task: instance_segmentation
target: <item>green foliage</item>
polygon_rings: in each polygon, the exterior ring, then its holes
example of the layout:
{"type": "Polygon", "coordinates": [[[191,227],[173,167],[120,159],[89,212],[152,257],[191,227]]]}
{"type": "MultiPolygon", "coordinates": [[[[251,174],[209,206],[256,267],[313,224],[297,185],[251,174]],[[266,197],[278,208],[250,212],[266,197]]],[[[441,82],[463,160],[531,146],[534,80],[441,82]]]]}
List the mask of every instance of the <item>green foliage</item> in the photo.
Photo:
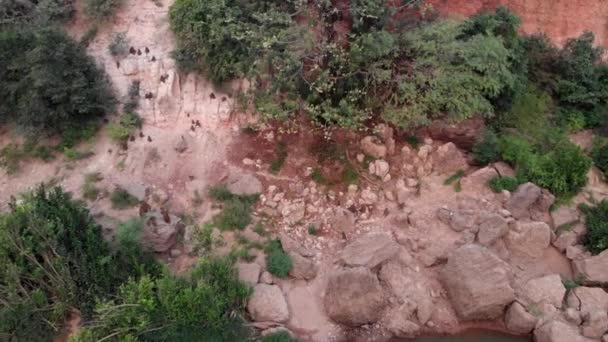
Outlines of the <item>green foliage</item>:
{"type": "Polygon", "coordinates": [[[129,42],[126,36],[126,32],[122,32],[114,35],[112,42],[108,46],[108,50],[111,55],[115,57],[123,57],[127,55],[129,51],[129,42]]]}
{"type": "Polygon", "coordinates": [[[46,162],[51,161],[55,157],[51,149],[47,146],[38,144],[33,140],[29,138],[23,145],[19,145],[16,143],[12,143],[8,144],[1,149],[0,150],[0,167],[4,168],[7,174],[11,175],[16,173],[20,170],[21,162],[28,159],[33,158],[42,160],[46,162]]]}
{"type": "Polygon", "coordinates": [[[499,140],[495,132],[489,129],[485,129],[482,133],[481,137],[473,147],[472,150],[475,161],[482,165],[486,165],[499,160],[500,157],[499,140]]]}
{"type": "Polygon", "coordinates": [[[110,199],[113,209],[122,210],[130,208],[135,206],[139,204],[139,200],[127,191],[121,188],[117,187],[111,194],[110,199]]]}
{"type": "Polygon", "coordinates": [[[587,173],[591,165],[591,161],[578,146],[571,143],[564,137],[558,138],[554,141],[543,141],[540,145],[543,149],[534,146],[525,139],[508,135],[501,140],[502,158],[516,167],[518,180],[522,182],[529,181],[549,190],[558,197],[567,197],[576,194],[587,182],[587,173]]]}
{"type": "Polygon", "coordinates": [[[316,235],[318,234],[318,230],[316,226],[314,224],[310,224],[307,229],[307,232],[311,235],[316,235]]]}
{"type": "Polygon", "coordinates": [[[152,251],[142,248],[141,243],[141,238],[143,230],[143,220],[137,217],[129,219],[125,222],[118,225],[116,233],[116,242],[118,246],[118,253],[120,262],[124,265],[131,265],[126,269],[120,269],[115,272],[125,274],[121,276],[122,279],[133,278],[137,278],[148,275],[151,276],[160,276],[163,270],[161,265],[154,260],[154,255],[152,251]]]}
{"type": "Polygon", "coordinates": [[[516,178],[505,176],[496,176],[489,181],[488,185],[494,192],[499,193],[503,191],[503,190],[507,190],[511,192],[515,191],[520,184],[520,183],[516,178]]]}
{"type": "Polygon", "coordinates": [[[293,267],[293,264],[290,256],[286,253],[284,251],[279,240],[273,240],[268,243],[265,250],[266,254],[266,259],[268,272],[278,277],[283,278],[288,277],[289,273],[293,267]]]}
{"type": "Polygon", "coordinates": [[[286,331],[279,331],[268,335],[262,336],[261,341],[262,342],[296,342],[296,340],[286,331]]]}
{"type": "Polygon", "coordinates": [[[209,188],[209,196],[213,199],[223,202],[223,211],[215,217],[213,223],[215,226],[222,230],[229,230],[236,229],[241,230],[248,226],[251,222],[251,217],[252,207],[257,201],[259,197],[258,195],[238,195],[232,194],[223,184],[209,188]]]}
{"type": "Polygon", "coordinates": [[[122,4],[124,2],[121,0],[85,0],[83,9],[85,14],[90,18],[100,21],[110,18],[122,4]]]}
{"type": "Polygon", "coordinates": [[[249,333],[242,320],[235,314],[244,307],[244,303],[250,293],[249,287],[238,280],[232,262],[228,259],[203,259],[187,277],[172,276],[167,274],[157,277],[144,276],[137,280],[131,279],[119,289],[116,299],[100,303],[97,308],[95,319],[75,336],[71,338],[71,342],[92,342],[111,336],[111,341],[245,341],[249,333]]]}
{"type": "Polygon", "coordinates": [[[177,38],[178,49],[173,53],[178,65],[184,71],[199,71],[205,74],[213,81],[218,83],[235,78],[244,76],[250,72],[255,65],[257,57],[270,48],[286,45],[281,42],[287,38],[283,31],[293,23],[293,18],[289,15],[290,1],[277,1],[269,0],[257,1],[247,0],[243,1],[205,0],[179,0],[171,7],[170,14],[171,27],[177,38]]]}
{"type": "Polygon", "coordinates": [[[603,200],[594,206],[582,205],[581,209],[585,217],[585,221],[587,232],[584,238],[584,244],[591,253],[598,254],[607,249],[608,249],[608,200],[603,200]]]}
{"type": "Polygon", "coordinates": [[[61,0],[23,1],[9,0],[0,2],[0,26],[25,26],[29,25],[33,27],[54,24],[60,24],[65,22],[72,18],[74,11],[73,1],[61,0]]]}
{"type": "Polygon", "coordinates": [[[608,143],[603,144],[599,144],[599,146],[595,146],[592,152],[592,156],[594,164],[601,170],[602,170],[605,176],[608,177],[608,143]]]}
{"type": "Polygon", "coordinates": [[[277,146],[275,151],[276,155],[274,159],[271,162],[270,171],[275,174],[279,172],[283,166],[288,154],[287,151],[286,144],[283,142],[279,142],[277,146]]]}
{"type": "Polygon", "coordinates": [[[96,299],[104,297],[112,292],[122,281],[116,274],[118,258],[110,250],[102,236],[101,227],[97,225],[84,207],[59,188],[55,188],[49,191],[42,186],[31,193],[26,194],[20,202],[11,202],[9,212],[0,215],[0,262],[3,266],[0,270],[0,299],[3,304],[0,308],[0,335],[5,337],[10,341],[44,341],[49,339],[63,323],[72,308],[77,307],[86,319],[92,312],[96,299]]]}
{"type": "Polygon", "coordinates": [[[137,113],[126,113],[122,115],[117,123],[112,123],[108,125],[108,130],[110,138],[116,142],[121,144],[124,146],[128,141],[128,140],[142,124],[142,120],[137,113]]]}
{"type": "Polygon", "coordinates": [[[82,197],[90,201],[93,201],[97,199],[101,191],[95,184],[103,180],[103,176],[98,172],[94,172],[85,175],[85,181],[82,190],[82,197]]]}
{"type": "Polygon", "coordinates": [[[551,99],[547,94],[540,91],[530,84],[529,86],[515,94],[512,106],[510,110],[499,118],[499,124],[502,129],[514,129],[520,134],[532,140],[539,139],[546,132],[552,128],[549,118],[549,114],[552,108],[551,103],[551,99]]]}
{"type": "Polygon", "coordinates": [[[323,185],[326,184],[330,183],[329,182],[325,177],[323,174],[321,169],[317,167],[318,168],[314,168],[311,174],[311,178],[315,183],[323,185]]]}
{"type": "Polygon", "coordinates": [[[444,181],[444,185],[449,185],[460,180],[464,175],[464,171],[460,169],[444,181]]]}
{"type": "Polygon", "coordinates": [[[80,130],[105,114],[113,111],[115,102],[108,82],[103,73],[86,53],[85,49],[62,32],[51,28],[43,28],[36,31],[26,31],[4,30],[0,32],[0,87],[0,119],[15,122],[26,131],[34,135],[42,133],[61,133],[73,130],[80,130]]]}

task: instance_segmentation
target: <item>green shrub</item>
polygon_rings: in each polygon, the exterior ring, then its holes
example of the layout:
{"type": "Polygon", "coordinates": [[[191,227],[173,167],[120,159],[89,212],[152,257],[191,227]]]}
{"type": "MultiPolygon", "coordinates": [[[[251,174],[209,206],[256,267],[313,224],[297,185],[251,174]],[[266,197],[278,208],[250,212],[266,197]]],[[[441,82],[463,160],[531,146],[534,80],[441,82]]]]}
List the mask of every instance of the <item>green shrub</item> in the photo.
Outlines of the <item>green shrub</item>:
{"type": "Polygon", "coordinates": [[[172,276],[167,274],[157,277],[145,276],[138,279],[131,279],[121,287],[115,300],[100,303],[97,308],[95,320],[90,326],[86,326],[71,338],[71,342],[94,342],[111,335],[117,341],[246,341],[250,332],[238,314],[243,308],[250,291],[249,287],[238,280],[233,264],[229,259],[202,259],[189,275],[184,277],[172,276]]]}
{"type": "Polygon", "coordinates": [[[113,209],[122,210],[130,208],[135,206],[139,204],[139,200],[127,191],[121,188],[117,187],[111,194],[110,199],[113,209]]]}
{"type": "Polygon", "coordinates": [[[475,161],[482,165],[486,165],[499,160],[500,156],[499,142],[496,133],[491,130],[487,129],[483,131],[483,132],[480,138],[477,142],[473,147],[472,150],[475,161]]]}
{"type": "Polygon", "coordinates": [[[499,193],[504,190],[512,192],[516,190],[520,183],[516,178],[505,176],[496,176],[489,181],[488,185],[494,192],[499,193]]]}
{"type": "Polygon", "coordinates": [[[58,134],[71,130],[80,131],[91,122],[114,110],[115,102],[110,86],[103,72],[87,54],[83,46],[74,41],[63,32],[52,28],[43,28],[36,31],[22,31],[4,30],[0,31],[0,73],[0,118],[15,122],[25,130],[34,136],[41,133],[58,134]]]}
{"type": "Polygon", "coordinates": [[[311,235],[316,235],[318,234],[318,230],[316,226],[314,224],[310,224],[307,229],[307,232],[311,235]]]}
{"type": "Polygon", "coordinates": [[[608,143],[604,144],[600,144],[599,146],[594,146],[592,153],[593,163],[594,161],[595,166],[602,170],[605,176],[608,177],[608,143]]]}
{"type": "Polygon", "coordinates": [[[47,341],[54,335],[74,308],[78,308],[85,320],[90,317],[96,300],[110,295],[125,278],[120,278],[115,271],[120,268],[130,269],[131,265],[126,264],[118,265],[118,259],[110,250],[102,235],[101,227],[95,223],[86,209],[59,188],[48,191],[42,186],[31,193],[25,194],[22,201],[10,203],[9,211],[0,216],[0,300],[3,304],[0,308],[0,335],[12,341],[47,341]]]}
{"type": "Polygon", "coordinates": [[[122,4],[124,0],[85,0],[83,8],[86,15],[91,18],[99,21],[110,18],[122,4]]]}
{"type": "Polygon", "coordinates": [[[142,277],[147,275],[154,277],[160,276],[163,271],[163,267],[155,259],[152,251],[145,249],[141,246],[141,240],[144,224],[141,218],[136,217],[130,219],[125,222],[118,225],[116,232],[116,242],[118,246],[118,254],[120,262],[124,265],[130,265],[130,267],[116,270],[118,274],[124,274],[120,278],[125,279],[142,277]]]}
{"type": "Polygon", "coordinates": [[[271,162],[270,171],[275,174],[279,172],[283,166],[284,163],[287,157],[288,153],[287,154],[286,144],[282,142],[279,142],[275,151],[276,156],[275,157],[271,162]]]}
{"type": "Polygon", "coordinates": [[[279,331],[268,335],[262,336],[261,341],[262,342],[295,342],[297,341],[293,338],[291,336],[288,332],[284,331],[279,331]]]}
{"type": "Polygon", "coordinates": [[[608,200],[603,200],[594,206],[582,205],[581,209],[585,217],[585,222],[587,231],[583,242],[589,251],[594,254],[598,254],[607,249],[608,249],[608,200]]]}
{"type": "Polygon", "coordinates": [[[88,199],[86,200],[92,201],[96,200],[99,196],[101,191],[96,185],[99,181],[104,180],[100,172],[88,173],[90,174],[85,175],[85,181],[82,190],[82,194],[83,198],[88,199]]]}
{"type": "Polygon", "coordinates": [[[288,277],[289,273],[293,267],[293,264],[290,256],[285,253],[281,245],[280,241],[274,240],[269,242],[266,248],[266,256],[267,268],[270,273],[278,277],[283,278],[288,277]]]}
{"type": "Polygon", "coordinates": [[[114,36],[111,42],[108,46],[108,50],[111,55],[115,57],[125,57],[129,52],[129,42],[126,36],[126,32],[122,32],[114,35],[114,36]]]}
{"type": "Polygon", "coordinates": [[[64,23],[73,17],[74,9],[73,2],[68,0],[46,0],[42,1],[23,2],[19,1],[4,1],[0,3],[0,25],[25,27],[30,26],[32,27],[64,23]]]}
{"type": "Polygon", "coordinates": [[[215,217],[213,221],[213,224],[222,230],[229,230],[236,229],[241,230],[247,227],[251,222],[251,217],[252,207],[257,201],[259,197],[258,195],[238,195],[232,194],[223,184],[209,188],[209,194],[211,198],[223,202],[224,206],[222,212],[215,217]]]}
{"type": "Polygon", "coordinates": [[[110,138],[116,142],[122,144],[126,144],[128,140],[142,124],[142,120],[137,113],[126,113],[122,115],[117,123],[112,123],[108,125],[108,130],[110,138]]]}

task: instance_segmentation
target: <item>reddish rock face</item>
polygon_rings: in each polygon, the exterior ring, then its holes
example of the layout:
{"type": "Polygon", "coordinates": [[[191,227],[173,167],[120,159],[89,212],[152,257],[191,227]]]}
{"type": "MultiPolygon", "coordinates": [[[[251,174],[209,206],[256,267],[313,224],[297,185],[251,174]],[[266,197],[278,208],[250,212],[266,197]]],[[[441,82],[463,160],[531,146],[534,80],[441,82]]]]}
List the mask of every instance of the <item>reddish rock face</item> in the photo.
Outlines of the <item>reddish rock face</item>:
{"type": "Polygon", "coordinates": [[[608,47],[608,2],[603,0],[478,0],[428,0],[428,2],[443,15],[453,15],[470,16],[482,10],[492,10],[500,5],[505,5],[518,14],[522,19],[522,31],[529,34],[540,32],[544,32],[556,43],[561,45],[569,38],[577,37],[585,31],[591,31],[595,34],[597,43],[608,47]]]}

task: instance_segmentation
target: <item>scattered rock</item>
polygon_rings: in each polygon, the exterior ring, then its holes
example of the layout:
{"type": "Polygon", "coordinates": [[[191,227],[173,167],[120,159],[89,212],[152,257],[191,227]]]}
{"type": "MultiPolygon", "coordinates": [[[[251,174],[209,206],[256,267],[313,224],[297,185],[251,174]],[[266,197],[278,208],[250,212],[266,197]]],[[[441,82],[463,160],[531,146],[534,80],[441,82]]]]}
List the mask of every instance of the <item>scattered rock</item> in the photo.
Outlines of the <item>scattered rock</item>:
{"type": "Polygon", "coordinates": [[[265,321],[279,322],[279,323],[287,321],[289,318],[289,310],[283,294],[280,288],[275,285],[259,284],[255,286],[254,291],[248,302],[247,308],[254,321],[264,322],[265,321]]]}
{"type": "Polygon", "coordinates": [[[537,328],[534,332],[535,342],[588,342],[587,339],[580,335],[578,327],[576,327],[560,320],[552,320],[537,328]]]}
{"type": "Polygon", "coordinates": [[[480,220],[477,237],[479,243],[485,246],[490,246],[497,240],[503,237],[509,230],[508,224],[505,218],[498,214],[486,214],[480,216],[480,220]]]}
{"type": "Polygon", "coordinates": [[[144,245],[149,248],[158,253],[163,253],[168,251],[176,244],[177,236],[183,227],[179,218],[173,215],[164,215],[157,211],[150,211],[145,214],[144,219],[144,226],[142,240],[144,245]]]}
{"type": "Polygon", "coordinates": [[[519,186],[516,191],[512,194],[505,207],[511,212],[513,217],[520,219],[530,218],[531,214],[530,211],[533,205],[538,201],[541,196],[542,190],[541,188],[532,183],[528,182],[519,186]]]}
{"type": "Polygon", "coordinates": [[[181,153],[185,152],[188,148],[188,144],[186,140],[183,136],[179,136],[181,137],[177,138],[175,143],[174,143],[173,147],[176,152],[181,153]]]}
{"type": "Polygon", "coordinates": [[[527,312],[525,308],[518,302],[514,302],[509,308],[506,313],[505,320],[505,324],[508,330],[514,333],[519,334],[529,334],[534,328],[536,324],[538,319],[531,314],[527,312]]]}
{"type": "Polygon", "coordinates": [[[463,230],[474,228],[476,219],[475,211],[471,210],[452,210],[445,208],[440,208],[437,212],[437,216],[439,220],[448,225],[455,231],[460,232],[465,231],[463,230]]]}
{"type": "Polygon", "coordinates": [[[242,281],[251,286],[255,286],[258,282],[261,270],[261,266],[256,263],[245,263],[239,262],[236,266],[238,273],[238,278],[242,281]]]}
{"type": "Polygon", "coordinates": [[[254,176],[250,174],[234,174],[229,177],[227,186],[228,190],[234,194],[239,195],[252,195],[261,193],[263,190],[261,182],[254,176]]]}
{"type": "Polygon", "coordinates": [[[505,241],[509,250],[515,254],[526,256],[533,258],[537,258],[542,256],[545,249],[549,246],[551,239],[551,231],[548,225],[543,222],[515,222],[513,229],[510,230],[506,236],[505,241]]]}
{"type": "Polygon", "coordinates": [[[317,273],[317,267],[313,261],[304,257],[299,254],[294,252],[290,252],[289,255],[291,258],[293,265],[292,269],[289,273],[290,276],[297,279],[301,279],[310,280],[315,278],[317,273]]]}
{"type": "Polygon", "coordinates": [[[420,147],[417,154],[419,158],[423,161],[425,161],[433,150],[433,147],[429,144],[428,144],[420,147]]]}
{"type": "Polygon", "coordinates": [[[272,276],[269,272],[265,271],[263,271],[259,279],[259,282],[265,284],[273,284],[273,280],[272,276]]]}
{"type": "Polygon", "coordinates": [[[486,166],[462,178],[461,181],[462,188],[469,191],[474,190],[480,191],[484,190],[489,189],[488,185],[489,181],[498,175],[497,171],[492,167],[486,166]]]}
{"type": "Polygon", "coordinates": [[[583,336],[591,338],[598,339],[603,336],[606,331],[608,331],[608,315],[606,310],[594,310],[590,312],[583,315],[583,319],[582,332],[583,336]]]}
{"type": "Polygon", "coordinates": [[[340,270],[329,276],[328,282],[324,299],[324,307],[329,317],[334,321],[354,327],[376,322],[380,319],[385,303],[385,297],[381,286],[375,275],[365,268],[359,267],[356,268],[340,270]]]}
{"type": "Polygon", "coordinates": [[[599,254],[579,260],[574,260],[573,264],[575,273],[583,278],[585,284],[594,285],[608,284],[608,249],[599,254]]]}
{"type": "Polygon", "coordinates": [[[402,306],[389,314],[387,318],[384,322],[384,325],[389,332],[398,338],[407,339],[414,338],[420,331],[420,326],[412,321],[407,319],[408,316],[407,309],[402,309],[402,306]]]}
{"type": "Polygon", "coordinates": [[[587,287],[581,286],[569,291],[566,300],[567,306],[573,308],[585,314],[595,310],[601,310],[608,311],[608,293],[601,288],[587,287]]]}
{"type": "Polygon", "coordinates": [[[365,188],[361,193],[361,200],[363,204],[375,204],[378,200],[378,195],[369,188],[365,188]]]}
{"type": "Polygon", "coordinates": [[[387,175],[388,175],[390,168],[389,164],[385,161],[381,159],[379,159],[370,163],[369,166],[368,170],[370,174],[374,175],[382,179],[383,178],[387,175]]]}
{"type": "Polygon", "coordinates": [[[564,231],[566,232],[561,232],[558,236],[552,243],[561,253],[564,253],[567,249],[568,247],[576,245],[579,241],[579,237],[578,234],[573,231],[564,231]]]}
{"type": "Polygon", "coordinates": [[[453,306],[459,316],[465,320],[478,320],[493,319],[499,317],[503,314],[504,308],[514,300],[514,291],[509,284],[510,272],[508,265],[485,247],[470,244],[460,247],[449,256],[448,261],[442,272],[441,277],[452,301],[453,306]]]}
{"type": "Polygon", "coordinates": [[[557,308],[561,308],[564,297],[566,293],[566,290],[562,282],[560,275],[556,274],[553,274],[529,280],[528,282],[516,291],[516,297],[518,301],[527,307],[544,303],[550,304],[557,308]]]}
{"type": "Polygon", "coordinates": [[[553,221],[553,226],[555,230],[561,226],[574,223],[579,221],[579,214],[575,207],[573,208],[565,206],[561,206],[550,213],[553,221]]]}
{"type": "Polygon", "coordinates": [[[360,144],[362,149],[365,154],[374,158],[385,158],[387,154],[387,148],[377,137],[373,136],[367,136],[361,140],[360,144]]]}
{"type": "Polygon", "coordinates": [[[378,124],[374,129],[375,133],[380,136],[381,140],[385,143],[387,149],[387,153],[392,155],[395,151],[395,140],[393,136],[394,132],[393,128],[392,128],[386,124],[378,124]]]}
{"type": "Polygon", "coordinates": [[[371,233],[360,237],[346,246],[342,252],[340,258],[341,262],[348,266],[365,266],[371,268],[373,268],[396,255],[399,250],[399,245],[389,235],[381,233],[371,233]]]}
{"type": "Polygon", "coordinates": [[[305,257],[311,257],[315,255],[315,252],[304,247],[300,244],[287,235],[287,234],[283,232],[279,234],[279,238],[282,247],[285,252],[290,253],[294,252],[299,254],[305,257]]]}
{"type": "Polygon", "coordinates": [[[284,217],[287,224],[292,225],[302,221],[304,219],[306,211],[306,206],[304,202],[296,202],[289,205],[286,205],[281,211],[282,216],[284,217]]]}
{"type": "Polygon", "coordinates": [[[468,168],[468,164],[464,155],[463,152],[458,149],[454,143],[450,142],[439,147],[433,156],[434,160],[434,169],[437,173],[442,174],[448,174],[453,173],[459,170],[464,170],[468,168]]]}

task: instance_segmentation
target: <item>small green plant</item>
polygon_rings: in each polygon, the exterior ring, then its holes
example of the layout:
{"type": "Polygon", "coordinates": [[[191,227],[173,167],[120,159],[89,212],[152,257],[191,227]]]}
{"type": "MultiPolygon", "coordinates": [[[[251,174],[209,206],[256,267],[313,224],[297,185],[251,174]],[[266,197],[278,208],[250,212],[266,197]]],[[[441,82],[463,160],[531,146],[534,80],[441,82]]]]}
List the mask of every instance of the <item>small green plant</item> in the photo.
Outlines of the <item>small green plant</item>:
{"type": "Polygon", "coordinates": [[[318,230],[316,226],[314,224],[310,224],[307,228],[308,233],[311,235],[316,235],[318,234],[318,230]]]}
{"type": "Polygon", "coordinates": [[[65,158],[69,161],[76,161],[86,159],[94,155],[95,154],[91,151],[80,151],[75,148],[66,147],[65,146],[63,150],[65,158]]]}
{"type": "Polygon", "coordinates": [[[312,180],[316,182],[318,184],[323,184],[321,185],[328,184],[328,181],[323,174],[320,168],[316,168],[312,170],[311,176],[312,180]]]}
{"type": "Polygon", "coordinates": [[[199,191],[200,190],[194,190],[194,193],[192,201],[193,206],[198,207],[200,207],[204,202],[204,201],[203,197],[199,191]]]}
{"type": "Polygon", "coordinates": [[[270,171],[274,174],[278,173],[282,168],[288,155],[286,145],[284,142],[279,142],[276,148],[275,153],[275,157],[271,162],[270,171]]]}
{"type": "Polygon", "coordinates": [[[0,150],[0,166],[5,169],[8,174],[13,174],[17,173],[20,169],[20,165],[21,161],[25,158],[25,156],[21,148],[17,144],[11,143],[6,146],[0,150]]]}
{"type": "Polygon", "coordinates": [[[585,222],[587,231],[583,241],[589,251],[594,254],[598,254],[607,249],[608,249],[608,200],[603,200],[594,206],[582,205],[580,207],[585,217],[585,222]]]}
{"type": "Polygon", "coordinates": [[[562,282],[566,290],[571,290],[581,286],[581,283],[579,279],[562,279],[562,282]]]}
{"type": "Polygon", "coordinates": [[[82,190],[82,197],[90,201],[94,201],[98,198],[101,191],[95,184],[104,179],[101,174],[102,173],[95,172],[85,175],[85,181],[82,190]]]}
{"type": "Polygon", "coordinates": [[[265,229],[263,224],[260,222],[259,222],[255,225],[254,230],[254,232],[261,236],[265,236],[268,234],[265,229]]]}
{"type": "Polygon", "coordinates": [[[115,57],[125,57],[129,52],[129,42],[126,36],[126,32],[123,32],[115,34],[111,42],[108,46],[108,50],[111,55],[115,57]]]}
{"type": "Polygon", "coordinates": [[[475,161],[482,165],[486,165],[500,159],[500,153],[497,134],[490,130],[485,130],[482,134],[480,140],[473,146],[472,150],[475,161]]]}
{"type": "Polygon", "coordinates": [[[444,181],[444,185],[448,185],[452,184],[462,178],[464,174],[464,171],[460,169],[444,181]]]}
{"type": "Polygon", "coordinates": [[[492,191],[496,193],[502,192],[502,190],[506,190],[512,192],[516,190],[520,183],[516,178],[505,176],[496,176],[490,180],[488,184],[492,191]]]}
{"type": "Polygon", "coordinates": [[[123,0],[84,0],[84,13],[89,17],[100,21],[108,18],[114,15],[115,11],[122,5],[123,0]]]}
{"type": "Polygon", "coordinates": [[[121,116],[119,121],[116,123],[112,123],[108,125],[108,131],[111,139],[118,143],[125,145],[130,137],[134,134],[135,130],[141,127],[142,123],[141,119],[137,113],[126,113],[121,116]]]}
{"type": "Polygon", "coordinates": [[[213,221],[215,226],[222,230],[230,230],[235,229],[242,230],[251,223],[251,217],[252,207],[257,201],[259,197],[258,195],[237,195],[233,194],[223,185],[210,187],[209,192],[210,198],[223,202],[223,211],[215,217],[213,221]]]}
{"type": "Polygon", "coordinates": [[[267,335],[266,335],[261,338],[261,342],[296,342],[296,341],[288,332],[284,331],[280,331],[267,335]]]}
{"type": "Polygon", "coordinates": [[[111,204],[113,209],[122,210],[130,208],[135,206],[139,204],[139,200],[127,191],[121,188],[117,187],[112,193],[110,197],[111,204]]]}
{"type": "Polygon", "coordinates": [[[286,278],[293,267],[293,263],[290,256],[284,251],[279,240],[271,240],[267,245],[265,250],[266,254],[267,270],[272,274],[278,277],[282,278],[286,278]]]}
{"type": "Polygon", "coordinates": [[[359,174],[350,162],[346,163],[345,168],[342,174],[342,181],[343,183],[348,185],[353,184],[357,184],[359,181],[359,174]]]}

